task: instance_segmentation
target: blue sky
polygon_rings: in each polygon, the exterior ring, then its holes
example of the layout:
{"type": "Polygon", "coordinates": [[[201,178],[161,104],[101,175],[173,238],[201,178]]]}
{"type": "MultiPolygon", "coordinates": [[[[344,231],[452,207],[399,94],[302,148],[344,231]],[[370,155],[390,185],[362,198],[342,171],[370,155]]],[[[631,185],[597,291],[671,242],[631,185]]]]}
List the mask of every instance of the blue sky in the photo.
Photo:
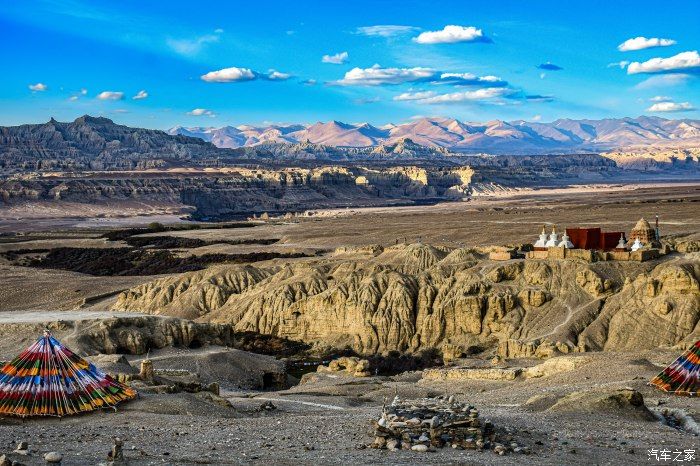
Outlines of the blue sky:
{"type": "Polygon", "coordinates": [[[153,1],[85,2],[77,0],[26,1],[5,0],[0,11],[0,47],[4,64],[0,79],[0,125],[74,119],[83,114],[102,115],[124,124],[164,129],[175,125],[210,126],[339,120],[348,122],[399,123],[421,116],[445,116],[471,121],[523,119],[549,121],[559,118],[596,118],[653,115],[675,118],[700,118],[700,32],[697,7],[690,2],[614,2],[504,1],[496,2],[361,1],[345,2],[315,1],[215,2],[153,1]]]}

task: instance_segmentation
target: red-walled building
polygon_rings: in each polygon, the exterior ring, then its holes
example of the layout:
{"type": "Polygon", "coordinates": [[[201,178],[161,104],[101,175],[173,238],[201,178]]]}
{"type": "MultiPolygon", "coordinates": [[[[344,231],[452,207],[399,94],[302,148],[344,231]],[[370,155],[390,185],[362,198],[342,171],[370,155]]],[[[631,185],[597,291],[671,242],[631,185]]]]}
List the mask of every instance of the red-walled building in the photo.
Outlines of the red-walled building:
{"type": "Polygon", "coordinates": [[[576,249],[610,250],[615,249],[619,242],[620,236],[625,234],[622,232],[602,232],[600,228],[567,228],[566,233],[569,237],[571,242],[576,249]]]}

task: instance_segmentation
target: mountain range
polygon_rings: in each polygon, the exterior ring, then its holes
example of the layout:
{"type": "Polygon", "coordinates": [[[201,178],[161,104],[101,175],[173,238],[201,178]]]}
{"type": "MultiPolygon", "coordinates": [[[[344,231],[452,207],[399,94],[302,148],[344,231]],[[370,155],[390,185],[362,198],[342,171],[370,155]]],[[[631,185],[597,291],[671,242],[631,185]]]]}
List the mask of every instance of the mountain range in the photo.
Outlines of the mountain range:
{"type": "Polygon", "coordinates": [[[637,118],[590,120],[559,119],[549,123],[529,122],[522,120],[511,121],[465,122],[448,118],[422,118],[403,124],[389,124],[378,127],[366,123],[352,124],[335,121],[305,125],[298,124],[258,126],[247,125],[215,127],[175,127],[168,130],[168,134],[195,137],[208,141],[221,148],[234,148],[273,143],[310,143],[341,147],[367,147],[395,143],[406,138],[420,145],[445,148],[458,152],[470,152],[528,154],[559,152],[598,151],[642,146],[679,147],[700,146],[700,120],[679,119],[675,120],[656,117],[641,116],[637,118]]]}

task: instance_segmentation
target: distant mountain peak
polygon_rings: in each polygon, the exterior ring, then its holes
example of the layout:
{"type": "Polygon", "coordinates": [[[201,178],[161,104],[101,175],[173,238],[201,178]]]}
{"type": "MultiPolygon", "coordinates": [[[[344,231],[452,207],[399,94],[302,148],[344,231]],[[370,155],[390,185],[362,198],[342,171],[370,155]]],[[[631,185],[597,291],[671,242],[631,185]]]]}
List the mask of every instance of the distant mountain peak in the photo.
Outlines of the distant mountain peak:
{"type": "Polygon", "coordinates": [[[231,148],[273,143],[308,143],[340,147],[376,147],[408,140],[417,145],[444,148],[454,151],[469,152],[525,154],[560,152],[573,152],[605,150],[653,144],[700,145],[700,120],[671,120],[655,116],[642,116],[635,118],[609,118],[598,120],[562,118],[549,123],[520,120],[506,121],[496,119],[485,122],[463,122],[454,118],[434,117],[422,117],[406,123],[375,126],[367,122],[352,124],[338,121],[318,122],[308,126],[300,125],[276,125],[262,126],[240,125],[236,128],[243,133],[240,137],[227,132],[222,128],[172,128],[169,133],[199,137],[218,146],[231,148]]]}

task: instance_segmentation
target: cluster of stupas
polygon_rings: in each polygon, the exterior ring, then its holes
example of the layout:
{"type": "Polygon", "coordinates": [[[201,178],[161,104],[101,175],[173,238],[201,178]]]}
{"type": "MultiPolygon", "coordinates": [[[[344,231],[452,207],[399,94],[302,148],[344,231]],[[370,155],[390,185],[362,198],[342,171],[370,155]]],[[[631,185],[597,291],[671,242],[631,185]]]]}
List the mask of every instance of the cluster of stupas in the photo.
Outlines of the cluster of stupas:
{"type": "Polygon", "coordinates": [[[631,231],[627,240],[624,232],[602,232],[600,228],[566,228],[560,240],[556,230],[556,226],[552,226],[551,232],[548,236],[544,225],[538,239],[534,244],[535,250],[544,250],[555,247],[569,249],[606,250],[629,251],[637,251],[643,248],[656,248],[660,246],[659,239],[658,216],[656,222],[656,228],[654,228],[643,218],[639,220],[631,231]]]}
{"type": "Polygon", "coordinates": [[[556,231],[556,226],[552,225],[552,230],[550,235],[547,235],[545,226],[543,226],[539,239],[535,242],[534,247],[538,249],[543,248],[558,247],[562,247],[568,249],[574,248],[574,246],[565,230],[564,235],[563,233],[561,240],[558,239],[558,235],[556,231]]]}

